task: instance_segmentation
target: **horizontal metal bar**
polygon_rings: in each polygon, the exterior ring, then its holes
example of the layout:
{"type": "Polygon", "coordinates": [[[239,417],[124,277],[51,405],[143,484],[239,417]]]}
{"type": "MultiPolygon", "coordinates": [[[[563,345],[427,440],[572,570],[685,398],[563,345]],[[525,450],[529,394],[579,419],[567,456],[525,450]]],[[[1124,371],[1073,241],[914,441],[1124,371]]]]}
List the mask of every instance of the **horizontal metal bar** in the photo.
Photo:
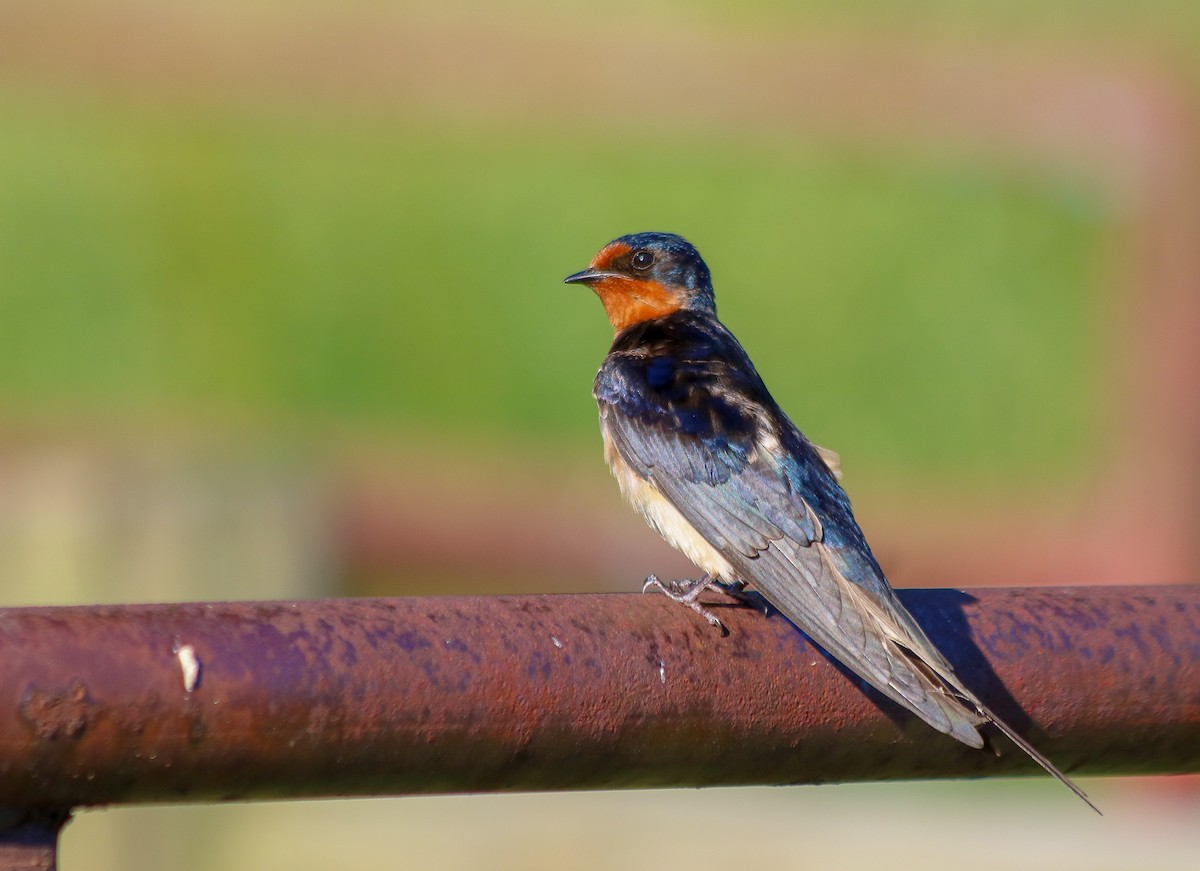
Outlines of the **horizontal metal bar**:
{"type": "MultiPolygon", "coordinates": [[[[757,784],[998,775],[1039,771],[1021,752],[1004,745],[1002,757],[964,747],[904,713],[840,669],[784,620],[741,607],[722,608],[728,638],[660,595],[566,595],[9,609],[0,613],[0,805],[62,807],[102,803],[447,792],[757,784]]],[[[1063,769],[1075,774],[1200,772],[1200,586],[902,591],[901,596],[976,693],[1063,769]]]]}

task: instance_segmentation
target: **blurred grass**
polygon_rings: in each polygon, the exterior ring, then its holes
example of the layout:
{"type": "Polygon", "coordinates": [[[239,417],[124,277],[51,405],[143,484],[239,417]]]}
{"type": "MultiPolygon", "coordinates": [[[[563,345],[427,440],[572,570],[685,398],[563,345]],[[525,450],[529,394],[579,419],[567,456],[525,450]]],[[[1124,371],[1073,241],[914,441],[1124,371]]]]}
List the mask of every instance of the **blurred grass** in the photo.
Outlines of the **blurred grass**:
{"type": "Polygon", "coordinates": [[[1005,481],[1017,465],[1033,477],[1070,475],[1096,447],[1099,257],[1110,217],[1098,195],[1013,168],[896,150],[850,151],[836,143],[746,143],[719,137],[686,140],[324,116],[30,97],[12,91],[0,98],[0,397],[8,419],[83,409],[107,417],[235,418],[267,429],[334,421],[356,427],[507,436],[533,445],[571,444],[593,451],[597,433],[588,386],[611,337],[596,301],[558,283],[612,236],[642,228],[679,231],[696,242],[714,269],[720,307],[788,411],[809,434],[850,456],[854,475],[892,470],[1005,481]]]}

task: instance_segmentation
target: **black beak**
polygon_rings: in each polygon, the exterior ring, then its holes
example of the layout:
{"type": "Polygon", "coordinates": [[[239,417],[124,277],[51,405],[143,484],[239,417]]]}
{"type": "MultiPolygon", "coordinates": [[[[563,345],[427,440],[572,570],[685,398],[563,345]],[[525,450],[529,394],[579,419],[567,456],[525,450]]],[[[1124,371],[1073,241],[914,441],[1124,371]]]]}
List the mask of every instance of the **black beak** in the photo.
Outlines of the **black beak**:
{"type": "Polygon", "coordinates": [[[607,278],[612,278],[621,277],[616,273],[606,272],[597,270],[590,267],[570,275],[563,279],[563,283],[588,283],[601,280],[607,278]]]}

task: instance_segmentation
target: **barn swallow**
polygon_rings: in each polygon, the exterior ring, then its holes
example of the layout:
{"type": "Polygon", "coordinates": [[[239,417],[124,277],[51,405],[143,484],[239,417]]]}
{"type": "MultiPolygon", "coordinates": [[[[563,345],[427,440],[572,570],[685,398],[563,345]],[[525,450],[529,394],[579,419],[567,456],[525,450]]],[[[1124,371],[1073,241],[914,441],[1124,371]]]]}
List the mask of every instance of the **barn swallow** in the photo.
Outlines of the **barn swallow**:
{"type": "Polygon", "coordinates": [[[586,268],[563,280],[588,286],[599,296],[616,336],[594,382],[606,460],[626,499],[662,537],[705,572],[701,579],[662,585],[651,575],[646,581],[723,628],[697,601],[707,588],[734,594],[748,584],[787,619],[863,680],[937,729],[976,749],[986,745],[981,726],[992,725],[1096,810],[1083,791],[969,691],[897,597],[867,543],[839,481],[836,456],[809,441],[775,402],[740,343],[717,318],[710,271],[694,247],[678,235],[646,232],[620,237],[603,248],[586,268]]]}

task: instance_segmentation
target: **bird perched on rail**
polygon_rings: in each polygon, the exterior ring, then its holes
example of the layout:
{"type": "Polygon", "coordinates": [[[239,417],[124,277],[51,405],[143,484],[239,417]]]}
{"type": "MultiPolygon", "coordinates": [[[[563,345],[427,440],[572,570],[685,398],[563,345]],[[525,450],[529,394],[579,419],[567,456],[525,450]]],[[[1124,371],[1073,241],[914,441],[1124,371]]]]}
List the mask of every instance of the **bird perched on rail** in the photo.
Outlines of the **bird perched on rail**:
{"type": "Polygon", "coordinates": [[[710,272],[695,248],[680,236],[662,233],[638,233],[618,238],[604,247],[586,268],[563,281],[588,285],[598,296],[617,335],[594,382],[607,461],[625,497],[662,536],[706,573],[700,580],[662,584],[651,575],[644,590],[654,585],[725,631],[717,618],[701,606],[698,596],[707,588],[735,594],[748,584],[831,655],[885,695],[914,713],[934,728],[976,749],[985,746],[980,726],[991,723],[1095,809],[1081,790],[967,689],[896,596],[867,543],[840,484],[836,455],[812,444],[776,404],[741,345],[717,317],[710,272]]]}

